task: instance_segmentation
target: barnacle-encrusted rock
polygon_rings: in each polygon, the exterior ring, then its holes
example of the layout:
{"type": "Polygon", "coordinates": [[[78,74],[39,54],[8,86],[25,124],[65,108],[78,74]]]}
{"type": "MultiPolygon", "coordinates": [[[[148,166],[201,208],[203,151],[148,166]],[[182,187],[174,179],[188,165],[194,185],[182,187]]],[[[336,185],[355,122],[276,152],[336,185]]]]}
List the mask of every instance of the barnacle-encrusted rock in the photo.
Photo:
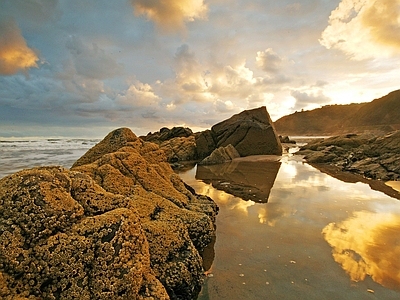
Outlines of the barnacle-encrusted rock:
{"type": "Polygon", "coordinates": [[[172,299],[190,299],[196,295],[203,278],[202,260],[199,254],[210,242],[214,232],[214,222],[217,209],[215,203],[210,199],[204,196],[197,195],[185,185],[178,175],[174,173],[167,161],[164,153],[156,144],[145,142],[138,138],[134,138],[133,134],[129,129],[121,128],[109,134],[104,140],[87,152],[84,156],[85,165],[74,164],[73,170],[88,174],[101,186],[107,191],[115,194],[119,194],[132,198],[131,204],[139,214],[150,248],[151,265],[158,279],[163,283],[172,299]],[[108,154],[106,144],[113,144],[112,152],[108,154]],[[117,143],[120,148],[115,150],[117,143]],[[100,158],[99,153],[103,154],[100,158]]]}
{"type": "Polygon", "coordinates": [[[89,176],[57,167],[45,167],[22,171],[6,177],[0,181],[0,299],[75,299],[133,299],[143,297],[149,286],[158,286],[152,296],[168,300],[167,294],[151,270],[148,244],[137,212],[129,205],[130,199],[121,195],[115,195],[106,191],[96,184],[89,176]]]}
{"type": "Polygon", "coordinates": [[[22,171],[0,179],[0,299],[9,299],[195,299],[200,288],[204,272],[199,252],[205,248],[214,235],[214,223],[217,210],[216,204],[208,197],[198,195],[175,174],[166,160],[164,152],[155,144],[141,141],[128,129],[122,128],[114,131],[77,161],[71,171],[58,167],[45,167],[22,171]]]}

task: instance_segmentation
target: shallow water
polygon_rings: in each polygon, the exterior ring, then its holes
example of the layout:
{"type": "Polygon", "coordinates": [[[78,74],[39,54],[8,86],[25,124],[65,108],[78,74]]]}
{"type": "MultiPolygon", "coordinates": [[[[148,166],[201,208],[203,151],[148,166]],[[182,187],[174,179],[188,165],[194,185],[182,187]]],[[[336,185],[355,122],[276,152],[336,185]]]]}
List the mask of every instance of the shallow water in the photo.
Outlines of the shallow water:
{"type": "Polygon", "coordinates": [[[400,299],[400,201],[373,190],[365,183],[346,183],[322,173],[294,156],[286,156],[279,160],[259,157],[253,161],[243,161],[216,167],[194,168],[179,175],[199,193],[210,196],[218,203],[220,210],[217,220],[217,235],[214,247],[215,257],[198,299],[366,299],[400,299]],[[231,194],[241,195],[244,189],[252,190],[248,201],[231,194]]]}

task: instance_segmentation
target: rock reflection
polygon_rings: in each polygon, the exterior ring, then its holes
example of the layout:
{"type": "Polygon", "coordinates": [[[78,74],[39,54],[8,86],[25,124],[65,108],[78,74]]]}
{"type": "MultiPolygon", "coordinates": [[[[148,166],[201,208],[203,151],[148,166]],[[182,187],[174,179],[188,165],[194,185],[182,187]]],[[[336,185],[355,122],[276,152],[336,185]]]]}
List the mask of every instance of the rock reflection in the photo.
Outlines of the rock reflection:
{"type": "Polygon", "coordinates": [[[366,276],[371,276],[372,279],[382,285],[389,288],[400,290],[400,238],[399,234],[400,230],[400,216],[389,213],[374,213],[363,211],[355,212],[353,217],[338,224],[332,222],[324,228],[322,232],[326,240],[333,248],[332,253],[334,260],[340,264],[353,281],[360,281],[364,280],[366,276]]]}
{"type": "Polygon", "coordinates": [[[244,200],[251,200],[257,203],[267,203],[271,189],[273,186],[281,164],[276,157],[266,156],[256,156],[240,159],[236,159],[231,162],[223,164],[208,166],[197,166],[196,178],[210,184],[217,189],[222,190],[230,194],[243,199],[244,200]]]}

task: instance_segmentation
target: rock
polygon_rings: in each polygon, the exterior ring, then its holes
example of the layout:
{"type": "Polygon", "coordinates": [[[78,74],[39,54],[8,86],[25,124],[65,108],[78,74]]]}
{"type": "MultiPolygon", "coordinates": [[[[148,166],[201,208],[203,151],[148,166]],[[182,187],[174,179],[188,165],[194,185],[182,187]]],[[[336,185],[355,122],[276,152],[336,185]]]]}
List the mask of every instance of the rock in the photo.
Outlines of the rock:
{"type": "Polygon", "coordinates": [[[195,137],[191,129],[182,127],[174,127],[171,129],[164,127],[158,132],[150,133],[146,136],[139,137],[144,140],[155,143],[159,145],[160,149],[164,151],[167,157],[167,161],[171,163],[176,163],[182,161],[190,161],[197,160],[196,144],[195,137]]]}
{"type": "Polygon", "coordinates": [[[289,136],[283,136],[279,135],[279,139],[281,143],[285,143],[294,144],[297,142],[295,141],[290,139],[289,136]]]}
{"type": "Polygon", "coordinates": [[[159,144],[163,142],[174,138],[181,137],[189,137],[193,135],[193,131],[189,128],[181,127],[174,127],[171,129],[164,127],[162,128],[161,128],[159,132],[151,133],[149,133],[145,136],[141,136],[140,138],[146,141],[153,142],[159,144]]]}
{"type": "Polygon", "coordinates": [[[220,147],[214,150],[209,156],[202,160],[199,164],[202,165],[207,165],[220,164],[234,159],[240,157],[240,156],[236,149],[230,144],[228,146],[224,147],[220,147]]]}
{"type": "Polygon", "coordinates": [[[211,130],[206,130],[202,132],[201,132],[196,135],[196,151],[198,155],[198,158],[202,159],[210,155],[214,149],[215,150],[217,148],[216,143],[212,134],[211,130]]]}
{"type": "Polygon", "coordinates": [[[247,110],[213,126],[211,130],[207,130],[194,134],[189,128],[175,127],[171,129],[163,128],[158,132],[150,133],[146,136],[140,138],[144,140],[153,142],[159,145],[162,150],[166,153],[168,162],[173,164],[184,161],[198,161],[203,159],[210,155],[214,150],[220,147],[224,147],[230,144],[235,147],[241,156],[260,155],[282,155],[282,146],[276,134],[273,123],[270,118],[265,106],[251,110],[247,110]]]}
{"type": "Polygon", "coordinates": [[[165,141],[160,144],[160,148],[164,151],[167,157],[168,162],[173,163],[184,161],[192,161],[197,159],[196,144],[194,135],[189,137],[178,137],[165,141]]]}
{"type": "Polygon", "coordinates": [[[175,174],[166,160],[165,152],[153,143],[146,142],[138,138],[133,138],[133,133],[125,129],[117,129],[118,135],[112,132],[102,141],[85,154],[90,157],[94,153],[101,153],[96,148],[107,149],[106,144],[115,144],[120,143],[120,149],[111,153],[103,153],[103,156],[96,160],[87,158],[88,164],[73,167],[73,169],[89,175],[108,192],[124,195],[133,199],[132,206],[138,211],[149,245],[151,266],[157,277],[165,287],[172,299],[192,299],[199,290],[203,279],[202,261],[199,254],[211,240],[215,233],[214,223],[217,207],[212,200],[204,196],[197,195],[183,183],[179,176],[175,174]],[[117,141],[112,140],[114,136],[118,136],[117,141]],[[127,135],[124,140],[120,135],[127,135]],[[119,142],[130,140],[125,143],[119,142]]]}
{"type": "Polygon", "coordinates": [[[397,131],[378,137],[368,134],[350,134],[323,139],[320,139],[303,146],[297,154],[303,154],[308,162],[330,164],[340,167],[343,171],[347,171],[359,174],[371,179],[390,180],[396,180],[400,179],[400,145],[400,131],[397,131]]]}
{"type": "Polygon", "coordinates": [[[155,277],[150,265],[149,247],[137,213],[134,209],[129,207],[130,200],[124,196],[108,193],[94,182],[90,177],[81,173],[68,171],[60,167],[46,167],[22,171],[4,178],[0,182],[0,287],[0,299],[18,299],[18,297],[29,299],[117,299],[129,298],[144,299],[149,295],[158,299],[169,299],[165,289],[155,277]]]}
{"type": "Polygon", "coordinates": [[[226,146],[230,144],[234,146],[241,157],[253,155],[282,155],[282,147],[272,122],[265,106],[256,109],[247,110],[233,116],[229,119],[212,126],[211,132],[217,147],[226,146]]]}
{"type": "Polygon", "coordinates": [[[215,236],[214,222],[218,207],[210,198],[198,195],[175,174],[166,160],[165,154],[156,144],[143,141],[125,127],[114,131],[79,159],[70,171],[58,167],[40,168],[20,172],[0,180],[0,299],[19,297],[32,299],[194,299],[199,291],[203,278],[202,259],[199,254],[215,236]]]}

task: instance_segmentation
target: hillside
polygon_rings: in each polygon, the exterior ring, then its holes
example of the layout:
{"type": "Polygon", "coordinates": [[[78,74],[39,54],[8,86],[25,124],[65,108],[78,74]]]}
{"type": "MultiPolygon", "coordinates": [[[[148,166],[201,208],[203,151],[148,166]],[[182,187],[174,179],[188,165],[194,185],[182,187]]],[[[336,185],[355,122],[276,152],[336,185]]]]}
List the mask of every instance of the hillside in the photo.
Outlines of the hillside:
{"type": "Polygon", "coordinates": [[[400,90],[396,90],[381,98],[373,100],[372,102],[355,104],[341,105],[330,105],[309,111],[297,112],[283,117],[279,119],[274,123],[277,132],[281,135],[331,135],[347,133],[354,133],[371,132],[382,133],[400,129],[400,90]]]}

